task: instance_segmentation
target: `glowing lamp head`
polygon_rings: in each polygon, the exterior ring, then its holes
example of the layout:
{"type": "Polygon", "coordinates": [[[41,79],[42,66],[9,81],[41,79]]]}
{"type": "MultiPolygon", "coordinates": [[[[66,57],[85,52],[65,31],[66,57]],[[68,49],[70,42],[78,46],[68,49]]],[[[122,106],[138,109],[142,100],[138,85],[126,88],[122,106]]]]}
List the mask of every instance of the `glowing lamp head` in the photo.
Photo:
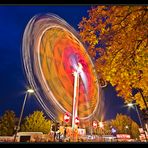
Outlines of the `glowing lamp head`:
{"type": "Polygon", "coordinates": [[[34,90],[32,89],[28,89],[27,92],[30,93],[34,93],[34,90]]]}
{"type": "Polygon", "coordinates": [[[128,103],[127,106],[132,107],[134,105],[132,103],[128,103]]]}
{"type": "Polygon", "coordinates": [[[130,127],[126,126],[124,127],[127,129],[130,127]]]}
{"type": "Polygon", "coordinates": [[[99,122],[99,127],[102,128],[104,127],[103,122],[99,122]]]}

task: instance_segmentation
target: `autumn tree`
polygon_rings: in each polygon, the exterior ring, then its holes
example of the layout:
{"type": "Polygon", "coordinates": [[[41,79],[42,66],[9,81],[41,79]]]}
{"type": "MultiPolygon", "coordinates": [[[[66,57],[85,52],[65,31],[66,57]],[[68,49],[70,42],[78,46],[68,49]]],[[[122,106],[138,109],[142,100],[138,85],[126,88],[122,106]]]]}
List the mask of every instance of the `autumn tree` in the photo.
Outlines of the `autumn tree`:
{"type": "Polygon", "coordinates": [[[117,115],[115,119],[111,121],[111,125],[116,129],[118,134],[130,134],[132,138],[139,138],[139,127],[137,123],[135,122],[129,117],[127,115],[117,114],[117,115]]]}
{"type": "Polygon", "coordinates": [[[137,6],[129,5],[127,6],[96,6],[92,7],[92,9],[88,11],[89,15],[88,18],[83,17],[81,22],[79,23],[80,35],[87,48],[88,52],[92,58],[96,67],[98,74],[99,79],[102,80],[102,79],[110,83],[114,86],[120,97],[124,98],[126,102],[130,102],[134,100],[139,104],[141,109],[145,109],[148,103],[148,57],[148,6],[137,6]]]}
{"type": "Polygon", "coordinates": [[[34,111],[34,113],[30,115],[25,118],[23,123],[21,127],[21,131],[26,132],[39,132],[48,133],[50,132],[51,124],[50,120],[46,119],[43,113],[44,112],[38,111],[34,111]]]}
{"type": "Polygon", "coordinates": [[[16,117],[14,112],[9,110],[4,113],[4,114],[0,119],[0,135],[3,136],[12,136],[14,134],[14,130],[16,122],[16,117]]]}

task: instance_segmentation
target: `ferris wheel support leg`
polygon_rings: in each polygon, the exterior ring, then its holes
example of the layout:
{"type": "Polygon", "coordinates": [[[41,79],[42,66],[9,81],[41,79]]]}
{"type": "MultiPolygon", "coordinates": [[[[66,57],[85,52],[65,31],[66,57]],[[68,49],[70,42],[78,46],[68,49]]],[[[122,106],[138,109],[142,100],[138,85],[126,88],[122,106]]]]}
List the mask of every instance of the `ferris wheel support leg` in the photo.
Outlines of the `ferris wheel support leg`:
{"type": "Polygon", "coordinates": [[[74,72],[74,90],[73,105],[72,120],[72,125],[73,137],[73,141],[75,141],[74,138],[74,131],[76,127],[77,129],[77,125],[75,123],[75,119],[77,116],[77,111],[78,107],[77,109],[78,103],[78,89],[79,83],[78,85],[79,81],[79,76],[78,72],[74,72]]]}

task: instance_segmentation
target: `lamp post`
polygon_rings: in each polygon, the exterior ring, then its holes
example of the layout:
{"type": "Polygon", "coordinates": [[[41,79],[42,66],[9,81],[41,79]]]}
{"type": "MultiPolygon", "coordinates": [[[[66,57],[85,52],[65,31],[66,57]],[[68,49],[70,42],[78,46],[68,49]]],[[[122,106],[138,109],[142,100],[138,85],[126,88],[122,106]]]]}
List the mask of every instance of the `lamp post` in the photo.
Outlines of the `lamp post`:
{"type": "Polygon", "coordinates": [[[99,122],[99,127],[101,131],[101,136],[103,136],[104,132],[104,126],[103,122],[99,122]]]}
{"type": "Polygon", "coordinates": [[[22,107],[20,116],[18,124],[16,130],[14,137],[14,143],[16,140],[17,134],[20,128],[20,124],[22,119],[22,115],[23,115],[25,105],[27,98],[28,94],[34,93],[34,90],[32,89],[28,89],[26,92],[24,100],[22,107]]]}
{"type": "MultiPolygon", "coordinates": [[[[137,107],[135,103],[128,103],[127,106],[130,107],[135,107],[138,117],[138,118],[140,122],[140,124],[144,131],[144,126],[143,126],[141,118],[137,107]]],[[[144,132],[144,133],[146,141],[147,141],[147,137],[145,131],[144,132]]]]}
{"type": "Polygon", "coordinates": [[[127,106],[130,107],[135,107],[138,117],[138,118],[140,122],[141,127],[143,127],[142,121],[138,110],[136,105],[133,103],[128,103],[127,106]]]}

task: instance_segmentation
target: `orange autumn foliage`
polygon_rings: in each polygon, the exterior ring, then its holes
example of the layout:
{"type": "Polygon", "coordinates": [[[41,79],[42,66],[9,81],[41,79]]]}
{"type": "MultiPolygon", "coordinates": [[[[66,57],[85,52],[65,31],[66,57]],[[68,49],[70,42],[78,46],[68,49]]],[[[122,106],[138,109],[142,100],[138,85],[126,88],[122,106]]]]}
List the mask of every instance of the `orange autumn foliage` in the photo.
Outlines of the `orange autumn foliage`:
{"type": "Polygon", "coordinates": [[[133,89],[141,89],[145,99],[148,105],[148,6],[124,6],[97,6],[93,7],[88,11],[89,17],[83,17],[81,22],[79,23],[80,35],[83,41],[86,45],[89,53],[93,60],[100,78],[110,82],[112,86],[115,86],[115,88],[118,93],[118,95],[125,99],[125,102],[130,102],[134,100],[139,104],[141,109],[145,109],[146,107],[141,96],[139,92],[135,94],[131,93],[133,89]]]}

